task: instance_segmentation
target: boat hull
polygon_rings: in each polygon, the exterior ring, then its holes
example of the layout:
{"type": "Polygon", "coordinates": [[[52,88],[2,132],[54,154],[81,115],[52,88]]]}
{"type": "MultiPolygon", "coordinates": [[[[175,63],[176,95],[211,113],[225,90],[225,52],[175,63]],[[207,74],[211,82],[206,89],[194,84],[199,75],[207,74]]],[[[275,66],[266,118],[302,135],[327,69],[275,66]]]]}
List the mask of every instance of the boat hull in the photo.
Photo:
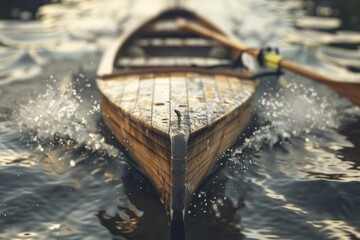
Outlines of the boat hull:
{"type": "MultiPolygon", "coordinates": [[[[171,161],[175,157],[172,137],[175,130],[185,130],[188,135],[186,139],[186,150],[184,156],[185,162],[184,169],[180,170],[184,172],[184,191],[181,195],[185,206],[190,202],[191,196],[198,188],[206,176],[213,168],[216,161],[224,151],[234,144],[238,137],[244,130],[251,116],[251,99],[255,86],[252,82],[232,77],[228,79],[217,74],[217,78],[212,79],[207,75],[208,83],[204,79],[199,86],[198,82],[192,83],[186,77],[189,73],[176,72],[167,74],[181,77],[173,81],[184,82],[176,86],[177,93],[169,94],[168,99],[162,99],[165,105],[160,102],[154,101],[155,96],[150,96],[151,102],[144,101],[140,99],[135,100],[133,105],[126,101],[122,102],[117,95],[116,85],[124,85],[131,89],[131,84],[125,75],[123,78],[116,77],[113,81],[108,79],[99,84],[101,95],[101,107],[105,122],[119,141],[141,169],[146,173],[158,192],[161,199],[169,212],[173,201],[172,189],[174,185],[173,165],[171,161]],[[181,86],[189,88],[192,84],[208,91],[199,97],[194,94],[200,89],[181,89],[181,86]],[[182,119],[177,119],[177,115],[170,110],[175,108],[182,109],[182,119]],[[238,95],[234,95],[234,89],[243,89],[238,95]],[[116,95],[112,95],[104,89],[109,88],[116,95]],[[186,102],[187,106],[181,107],[181,102],[186,102]],[[155,109],[158,104],[161,110],[155,109]],[[141,109],[152,109],[150,112],[141,109]],[[162,120],[161,124],[156,122],[162,120]],[[134,114],[138,112],[142,115],[134,114]]],[[[170,82],[163,79],[164,74],[155,80],[170,82]]],[[[153,91],[158,86],[146,85],[153,91]]],[[[122,99],[133,99],[127,96],[123,94],[122,99]]],[[[167,89],[162,82],[158,87],[167,89]]],[[[148,92],[143,87],[142,91],[148,92]]],[[[136,82],[132,84],[140,84],[136,82]]]]}
{"type": "Polygon", "coordinates": [[[168,212],[173,216],[184,216],[184,211],[191,201],[191,197],[199,187],[208,174],[212,171],[217,160],[229,147],[234,144],[247,125],[251,116],[251,102],[257,86],[257,81],[247,80],[250,74],[248,70],[240,66],[233,66],[233,57],[237,55],[228,48],[211,40],[203,38],[176,27],[176,18],[180,16],[189,19],[220,33],[225,34],[206,20],[187,10],[170,10],[162,13],[122,36],[106,54],[101,62],[98,74],[97,86],[100,93],[101,110],[106,124],[136,163],[146,174],[158,193],[168,212]]]}

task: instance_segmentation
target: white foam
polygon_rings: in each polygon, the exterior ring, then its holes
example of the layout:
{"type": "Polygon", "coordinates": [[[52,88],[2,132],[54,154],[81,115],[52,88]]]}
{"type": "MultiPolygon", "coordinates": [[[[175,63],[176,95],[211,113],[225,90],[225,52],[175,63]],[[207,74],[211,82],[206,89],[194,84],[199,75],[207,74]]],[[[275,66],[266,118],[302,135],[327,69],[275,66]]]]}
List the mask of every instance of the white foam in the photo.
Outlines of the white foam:
{"type": "Polygon", "coordinates": [[[90,121],[94,121],[95,116],[100,112],[99,104],[95,99],[90,109],[85,109],[82,103],[82,99],[72,87],[68,85],[58,87],[49,85],[45,93],[39,95],[35,98],[22,105],[20,105],[16,111],[15,117],[22,132],[34,132],[33,139],[39,142],[39,150],[43,141],[51,140],[57,137],[63,138],[62,144],[71,144],[71,141],[65,140],[69,138],[76,141],[79,144],[84,144],[87,149],[95,151],[100,150],[106,151],[111,156],[117,156],[120,154],[118,150],[112,146],[106,143],[104,137],[99,133],[90,128],[90,121]]]}

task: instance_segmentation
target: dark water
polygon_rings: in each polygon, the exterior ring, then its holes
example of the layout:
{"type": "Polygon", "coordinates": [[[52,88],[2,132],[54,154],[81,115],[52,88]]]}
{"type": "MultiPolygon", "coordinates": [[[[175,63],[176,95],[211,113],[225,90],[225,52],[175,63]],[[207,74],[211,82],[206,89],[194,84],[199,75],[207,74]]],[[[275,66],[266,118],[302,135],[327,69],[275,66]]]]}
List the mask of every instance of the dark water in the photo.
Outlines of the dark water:
{"type": "MultiPolygon", "coordinates": [[[[166,1],[74,1],[65,1],[60,5],[47,5],[39,10],[40,20],[28,22],[6,20],[0,21],[0,239],[169,239],[171,226],[161,202],[146,178],[129,163],[126,153],[111,135],[102,122],[95,85],[95,72],[102,52],[135,17],[143,17],[167,5],[166,1]]],[[[185,225],[174,227],[184,228],[186,239],[360,239],[360,110],[328,89],[303,78],[287,73],[278,83],[275,79],[264,79],[255,99],[253,121],[234,147],[227,152],[218,164],[220,168],[206,180],[187,211],[185,225]]],[[[210,5],[203,1],[185,1],[188,5],[235,32],[244,43],[255,47],[268,45],[279,46],[284,55],[321,73],[349,81],[359,81],[360,57],[359,1],[271,1],[215,1],[210,5]]]]}

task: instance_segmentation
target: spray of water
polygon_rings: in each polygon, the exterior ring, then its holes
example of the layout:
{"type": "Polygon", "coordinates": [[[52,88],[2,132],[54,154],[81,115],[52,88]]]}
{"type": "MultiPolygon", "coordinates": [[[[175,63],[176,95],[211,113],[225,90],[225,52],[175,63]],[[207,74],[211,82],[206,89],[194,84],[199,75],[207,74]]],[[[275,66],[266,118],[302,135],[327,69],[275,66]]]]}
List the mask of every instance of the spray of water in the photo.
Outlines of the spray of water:
{"type": "Polygon", "coordinates": [[[340,120],[337,115],[337,110],[333,105],[333,101],[329,101],[334,97],[332,92],[318,93],[319,89],[315,89],[314,86],[308,84],[308,82],[299,81],[289,83],[283,88],[279,88],[275,89],[271,87],[261,92],[259,97],[255,98],[255,109],[258,125],[253,132],[250,137],[246,138],[242,147],[235,150],[234,153],[239,154],[245,149],[261,150],[259,148],[266,146],[271,147],[275,144],[285,142],[292,137],[302,138],[308,142],[308,135],[315,131],[338,128],[340,120]]]}
{"type": "MultiPolygon", "coordinates": [[[[36,144],[36,150],[43,152],[45,143],[49,141],[53,144],[56,138],[56,144],[65,145],[70,145],[76,142],[77,144],[84,145],[86,149],[94,151],[102,151],[112,157],[119,156],[120,152],[114,147],[106,143],[104,137],[95,129],[90,129],[91,121],[96,120],[100,110],[98,101],[94,100],[88,109],[79,93],[73,88],[71,84],[66,83],[61,85],[48,84],[45,93],[40,94],[36,97],[29,100],[27,103],[19,105],[14,116],[16,121],[19,125],[20,131],[30,135],[30,141],[36,144]]],[[[92,86],[89,84],[84,87],[92,86]]]]}

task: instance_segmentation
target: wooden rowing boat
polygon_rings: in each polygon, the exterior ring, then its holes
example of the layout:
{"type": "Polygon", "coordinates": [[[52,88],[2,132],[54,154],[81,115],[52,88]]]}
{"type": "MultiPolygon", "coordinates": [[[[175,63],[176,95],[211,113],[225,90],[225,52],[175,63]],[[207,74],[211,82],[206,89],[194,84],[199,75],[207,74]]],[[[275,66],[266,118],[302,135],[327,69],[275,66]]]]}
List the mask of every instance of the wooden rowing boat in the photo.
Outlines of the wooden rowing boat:
{"type": "Polygon", "coordinates": [[[100,93],[101,107],[105,122],[119,141],[149,178],[158,192],[160,197],[173,219],[182,219],[193,194],[214,166],[217,158],[235,142],[246,126],[251,116],[251,100],[256,88],[256,81],[247,80],[250,74],[246,69],[239,67],[235,68],[230,66],[233,62],[231,49],[214,41],[177,27],[176,22],[178,16],[206,27],[220,34],[225,34],[214,25],[190,11],[181,9],[171,9],[163,12],[134,29],[128,30],[104,56],[99,67],[97,85],[100,93]]]}

